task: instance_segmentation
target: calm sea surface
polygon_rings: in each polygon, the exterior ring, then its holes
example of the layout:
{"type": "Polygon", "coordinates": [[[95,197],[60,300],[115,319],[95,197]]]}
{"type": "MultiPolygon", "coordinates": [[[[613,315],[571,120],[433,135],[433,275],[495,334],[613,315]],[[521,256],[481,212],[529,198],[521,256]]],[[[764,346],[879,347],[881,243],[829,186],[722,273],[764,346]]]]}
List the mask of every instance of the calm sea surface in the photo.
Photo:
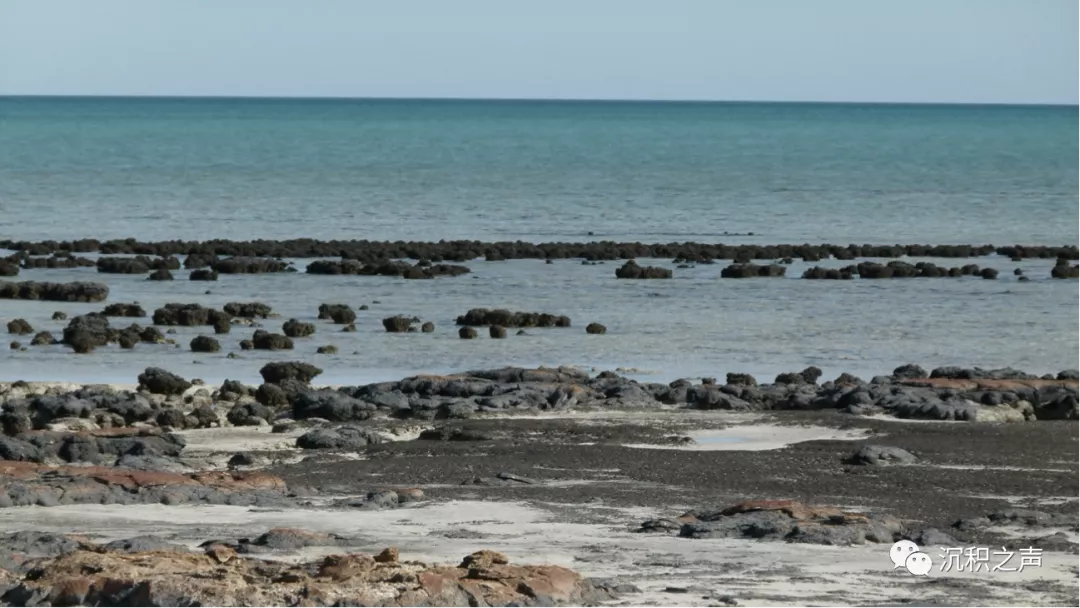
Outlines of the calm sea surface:
{"type": "MultiPolygon", "coordinates": [[[[1078,240],[1077,107],[428,101],[384,100],[0,99],[0,237],[26,240],[136,237],[141,240],[292,237],[423,240],[454,239],[560,241],[604,239],[655,242],[1076,244],[1078,240]]],[[[1050,260],[1014,264],[996,257],[974,262],[1003,269],[1000,280],[944,279],[834,282],[801,281],[799,264],[789,268],[790,280],[719,280],[720,265],[677,270],[673,281],[616,282],[613,265],[583,266],[574,261],[471,262],[472,276],[414,282],[378,277],[224,276],[219,283],[158,283],[86,270],[23,271],[20,280],[102,279],[114,289],[110,301],[139,301],[149,309],[171,300],[218,305],[236,299],[268,301],[286,317],[313,318],[319,302],[369,303],[356,334],[340,334],[329,324],[299,344],[294,356],[321,362],[325,382],[357,382],[423,371],[445,371],[509,364],[560,364],[638,368],[654,379],[744,371],[767,375],[815,364],[828,372],[883,373],[902,363],[1016,366],[1040,373],[1078,366],[1077,282],[1049,280],[1050,260]],[[503,340],[459,341],[451,319],[477,305],[569,314],[576,327],[503,340]],[[415,314],[440,326],[435,335],[387,335],[377,320],[395,313],[415,314]],[[607,324],[608,336],[586,336],[582,327],[591,320],[607,324]],[[340,355],[314,355],[320,344],[338,344],[340,355]],[[1019,284],[1010,272],[1020,265],[1033,281],[1019,284]]],[[[184,349],[142,345],[131,353],[109,348],[87,358],[69,354],[61,347],[35,347],[24,353],[0,349],[0,378],[130,381],[149,363],[212,380],[228,377],[254,380],[265,353],[223,358],[247,332],[225,336],[222,355],[194,355],[185,349],[194,331],[180,330],[184,349]]],[[[102,307],[0,301],[0,321],[25,316],[36,328],[58,330],[63,324],[47,320],[54,308],[74,313],[102,307]]]]}

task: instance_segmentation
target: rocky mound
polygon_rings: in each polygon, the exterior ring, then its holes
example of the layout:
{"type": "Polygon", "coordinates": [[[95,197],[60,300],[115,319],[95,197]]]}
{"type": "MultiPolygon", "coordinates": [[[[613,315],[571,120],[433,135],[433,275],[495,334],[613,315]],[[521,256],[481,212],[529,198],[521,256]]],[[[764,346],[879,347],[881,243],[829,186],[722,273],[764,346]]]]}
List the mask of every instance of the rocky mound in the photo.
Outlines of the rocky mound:
{"type": "Polygon", "coordinates": [[[464,261],[482,257],[489,259],[554,259],[583,258],[587,260],[610,260],[640,258],[679,258],[691,260],[717,259],[742,261],[793,258],[816,261],[831,257],[835,259],[921,257],[967,258],[996,254],[1011,258],[1061,258],[1076,260],[1080,256],[1076,244],[1060,246],[926,245],[809,244],[733,245],[710,243],[653,243],[601,241],[532,243],[522,242],[486,242],[464,240],[429,242],[300,239],[241,241],[228,240],[139,242],[134,239],[101,240],[89,238],[75,241],[47,241],[37,242],[0,240],[0,248],[16,250],[31,255],[78,252],[99,252],[103,254],[133,254],[150,252],[160,256],[179,255],[197,256],[202,264],[209,263],[218,256],[250,256],[308,258],[346,258],[367,264],[373,264],[392,259],[443,260],[464,261]]]}
{"type": "Polygon", "coordinates": [[[462,326],[485,326],[490,325],[504,327],[522,328],[529,327],[571,327],[571,320],[567,316],[544,313],[522,312],[514,312],[504,309],[494,309],[479,308],[471,309],[465,314],[457,317],[456,324],[462,326]]]}
{"type": "Polygon", "coordinates": [[[0,281],[0,299],[38,300],[76,302],[99,302],[104,300],[108,297],[109,289],[106,285],[100,283],[86,282],[57,283],[26,281],[17,283],[0,281]]]}
{"type": "Polygon", "coordinates": [[[588,605],[613,598],[610,592],[596,586],[573,571],[557,566],[512,565],[506,555],[491,551],[479,551],[465,557],[459,565],[434,565],[399,560],[397,549],[389,548],[375,556],[358,553],[331,555],[314,562],[290,564],[239,555],[234,547],[212,542],[200,553],[177,551],[125,552],[84,544],[60,555],[28,560],[24,568],[28,573],[0,598],[8,606],[52,605],[262,606],[289,605],[330,606],[354,605],[415,606],[517,605],[521,606],[588,605]]]}
{"type": "Polygon", "coordinates": [[[791,500],[761,500],[744,502],[722,509],[709,508],[690,511],[674,520],[651,520],[643,523],[638,531],[666,531],[677,530],[679,536],[687,538],[748,538],[769,541],[781,541],[828,545],[851,545],[872,543],[892,543],[900,539],[904,531],[902,523],[896,518],[880,515],[847,512],[831,507],[813,507],[791,500]]]}
{"type": "Polygon", "coordinates": [[[306,272],[310,274],[335,275],[388,276],[401,277],[407,279],[431,279],[441,276],[458,276],[472,272],[468,267],[458,265],[442,264],[433,264],[423,261],[418,262],[414,265],[400,260],[380,260],[366,263],[353,259],[344,259],[340,260],[317,260],[307,265],[306,272]]]}
{"type": "Polygon", "coordinates": [[[280,479],[262,472],[214,471],[186,474],[118,467],[82,466],[49,466],[36,463],[0,460],[0,507],[23,506],[52,506],[64,504],[179,504],[190,503],[247,506],[294,506],[294,501],[287,496],[285,483],[280,479]]]}

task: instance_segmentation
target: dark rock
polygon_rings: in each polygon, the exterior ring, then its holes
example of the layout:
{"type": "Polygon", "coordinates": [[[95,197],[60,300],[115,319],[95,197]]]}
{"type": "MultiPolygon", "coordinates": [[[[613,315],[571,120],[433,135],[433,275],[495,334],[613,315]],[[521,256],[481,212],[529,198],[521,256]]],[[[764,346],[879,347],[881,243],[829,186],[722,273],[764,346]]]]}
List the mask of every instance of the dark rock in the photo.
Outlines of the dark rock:
{"type": "Polygon", "coordinates": [[[500,326],[496,325],[489,326],[489,334],[491,338],[496,339],[503,339],[507,337],[507,331],[505,327],[500,326]]]}
{"type": "Polygon", "coordinates": [[[105,346],[109,341],[109,337],[112,332],[107,317],[96,313],[89,313],[72,318],[63,332],[63,342],[71,347],[76,353],[90,353],[95,347],[105,346]]]}
{"type": "Polygon", "coordinates": [[[761,266],[751,263],[736,263],[728,266],[721,271],[721,278],[740,278],[763,277],[780,277],[786,275],[786,267],[777,264],[761,265],[761,266]]]}
{"type": "Polygon", "coordinates": [[[148,276],[146,280],[159,281],[169,281],[174,280],[172,273],[167,269],[161,268],[151,272],[148,276]]]}
{"type": "Polygon", "coordinates": [[[134,317],[139,318],[148,316],[146,312],[138,303],[115,303],[107,306],[101,313],[102,315],[116,317],[134,317]]]}
{"type": "Polygon", "coordinates": [[[58,283],[36,282],[31,281],[16,283],[0,281],[0,299],[42,300],[53,301],[80,302],[99,302],[108,298],[109,289],[105,284],[89,282],[58,283]]]}
{"type": "Polygon", "coordinates": [[[810,507],[794,501],[774,500],[761,500],[742,503],[719,511],[693,511],[680,518],[687,521],[680,530],[680,536],[690,538],[743,538],[831,545],[854,545],[868,542],[891,543],[903,530],[902,523],[895,518],[864,513],[847,513],[835,508],[821,507],[810,507]]]}
{"type": "Polygon", "coordinates": [[[481,308],[469,310],[466,314],[457,317],[456,324],[462,326],[486,326],[495,325],[507,328],[542,327],[571,327],[571,319],[564,315],[556,315],[544,313],[514,312],[503,309],[492,310],[481,308]]]}
{"type": "Polygon", "coordinates": [[[259,403],[246,402],[236,405],[230,409],[226,416],[227,420],[232,424],[238,426],[259,426],[266,423],[273,415],[271,411],[265,406],[259,403]]]}
{"type": "Polygon", "coordinates": [[[151,268],[149,257],[141,256],[134,258],[127,258],[105,257],[99,258],[96,263],[97,269],[99,273],[131,274],[143,274],[149,272],[151,268]]]}
{"type": "Polygon", "coordinates": [[[601,334],[605,334],[607,330],[606,326],[602,325],[603,324],[593,322],[586,326],[586,333],[591,334],[597,335],[601,334]]]}
{"type": "Polygon", "coordinates": [[[403,333],[409,331],[414,320],[414,319],[401,315],[398,315],[382,319],[382,323],[386,331],[392,333],[403,333]]]}
{"type": "Polygon", "coordinates": [[[726,384],[736,386],[757,386],[758,384],[755,378],[751,374],[735,373],[726,373],[726,384]]]}
{"type": "Polygon", "coordinates": [[[330,320],[337,324],[347,325],[355,322],[356,318],[356,313],[351,307],[345,304],[320,304],[318,311],[318,318],[330,320]]]}
{"type": "Polygon", "coordinates": [[[191,340],[190,347],[193,352],[201,352],[210,353],[219,352],[221,349],[220,343],[214,338],[207,336],[197,336],[191,340]]]}
{"type": "Polygon", "coordinates": [[[135,537],[113,541],[102,546],[106,550],[124,553],[139,553],[164,551],[173,552],[187,552],[188,550],[186,546],[181,545],[169,542],[163,538],[153,535],[143,535],[135,537]]]}
{"type": "Polygon", "coordinates": [[[914,455],[907,451],[897,447],[876,445],[864,445],[857,449],[845,462],[849,464],[858,465],[912,464],[919,461],[914,455]]]}
{"type": "Polygon", "coordinates": [[[314,334],[316,330],[315,325],[311,323],[301,322],[293,317],[283,324],[283,333],[290,338],[306,337],[314,334]]]}
{"type": "Polygon", "coordinates": [[[286,380],[295,380],[304,383],[310,383],[312,379],[322,373],[323,370],[313,365],[302,362],[293,361],[291,362],[274,362],[266,364],[260,369],[260,373],[266,383],[270,383],[279,384],[286,380]]]}
{"type": "Polygon", "coordinates": [[[434,332],[435,328],[434,323],[430,322],[424,322],[421,327],[421,331],[424,333],[430,333],[434,332]]]}
{"type": "Polygon", "coordinates": [[[227,314],[213,309],[203,307],[197,304],[168,303],[163,307],[155,310],[152,318],[154,325],[179,326],[196,326],[213,325],[220,319],[224,318],[228,320],[227,314]]]}
{"type": "Polygon", "coordinates": [[[42,462],[46,455],[36,446],[24,440],[14,437],[0,436],[0,460],[42,462]]]}
{"type": "MultiPolygon", "coordinates": [[[[260,329],[255,331],[251,341],[253,348],[261,350],[292,350],[294,346],[291,338],[280,334],[270,333],[260,329]]],[[[241,347],[245,346],[241,341],[241,347]]]]}
{"type": "Polygon", "coordinates": [[[894,369],[892,375],[894,378],[907,379],[914,379],[927,378],[928,376],[925,370],[919,366],[914,364],[907,364],[894,369]]]}
{"type": "Polygon", "coordinates": [[[156,421],[160,427],[170,427],[177,430],[182,430],[186,428],[186,418],[181,410],[175,409],[166,409],[161,411],[157,414],[156,421]]]}
{"type": "Polygon", "coordinates": [[[316,350],[317,354],[338,354],[338,348],[333,345],[325,345],[319,346],[316,350]]]}
{"type": "Polygon", "coordinates": [[[632,259],[626,262],[622,267],[616,269],[615,274],[618,279],[667,279],[672,277],[672,271],[663,267],[642,266],[638,265],[636,261],[632,259]]]}
{"type": "Polygon", "coordinates": [[[67,320],[67,314],[61,311],[56,311],[51,315],[52,320],[67,320]]]}
{"type": "Polygon", "coordinates": [[[152,367],[148,367],[143,373],[138,376],[139,388],[144,389],[155,394],[178,395],[191,388],[192,384],[181,377],[177,375],[160,368],[152,367]]]}
{"type": "Polygon", "coordinates": [[[478,337],[478,332],[471,327],[461,327],[458,332],[461,339],[474,339],[478,337]]]}
{"type": "Polygon", "coordinates": [[[385,441],[378,434],[361,427],[344,425],[331,429],[316,429],[308,432],[298,438],[296,442],[297,447],[304,449],[328,449],[359,450],[370,444],[377,444],[385,441]]]}
{"type": "Polygon", "coordinates": [[[9,334],[22,335],[27,335],[35,332],[30,324],[24,319],[19,318],[8,322],[7,325],[7,330],[9,334]]]}
{"type": "Polygon", "coordinates": [[[223,274],[252,274],[296,271],[286,263],[272,258],[248,257],[230,257],[232,258],[214,260],[209,266],[214,270],[223,274]]]}
{"type": "Polygon", "coordinates": [[[219,273],[211,269],[203,268],[201,269],[192,270],[189,275],[189,280],[194,281],[217,281],[219,278],[219,273]]]}
{"type": "Polygon", "coordinates": [[[233,317],[248,318],[267,318],[272,314],[272,309],[270,306],[260,302],[229,302],[223,308],[224,312],[233,317]]]}

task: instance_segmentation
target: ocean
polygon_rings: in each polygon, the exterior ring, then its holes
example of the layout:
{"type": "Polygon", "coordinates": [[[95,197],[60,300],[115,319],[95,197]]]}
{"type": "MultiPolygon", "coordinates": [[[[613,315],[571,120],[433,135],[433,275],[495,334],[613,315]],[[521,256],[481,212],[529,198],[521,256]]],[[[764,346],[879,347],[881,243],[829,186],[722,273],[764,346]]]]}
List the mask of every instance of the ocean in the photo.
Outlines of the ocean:
{"type": "MultiPolygon", "coordinates": [[[[1078,241],[1078,108],[944,105],[115,98],[0,98],[0,239],[136,238],[140,240],[294,238],[436,241],[440,239],[761,243],[1075,245],[1078,241]]],[[[832,376],[846,370],[868,378],[902,364],[1012,366],[1041,374],[1078,366],[1077,282],[1049,279],[1051,260],[991,258],[932,261],[951,266],[972,262],[1002,270],[1000,278],[804,281],[799,260],[783,279],[719,279],[724,262],[680,270],[668,281],[616,281],[614,263],[584,267],[578,260],[471,262],[472,275],[421,282],[382,277],[283,275],[224,276],[217,284],[145,281],[141,276],[99,275],[94,269],[24,270],[18,280],[102,280],[113,289],[110,301],[140,301],[148,310],[172,300],[217,305],[236,300],[265,300],[286,318],[314,319],[320,302],[368,304],[353,335],[324,323],[292,353],[241,353],[238,359],[224,358],[245,335],[235,328],[218,355],[194,355],[185,348],[196,330],[180,329],[181,348],[140,344],[133,352],[111,347],[80,357],[59,346],[0,351],[0,379],[130,382],[148,364],[213,381],[231,378],[254,382],[261,362],[289,357],[313,361],[325,369],[321,382],[351,384],[410,375],[508,365],[570,364],[599,369],[627,368],[649,381],[750,371],[764,378],[816,364],[832,376]],[[452,320],[472,307],[495,307],[568,314],[575,324],[570,329],[538,329],[503,340],[460,341],[452,320]],[[378,319],[400,312],[436,322],[436,334],[386,335],[378,319]],[[593,320],[608,325],[608,335],[588,337],[582,327],[593,320]],[[322,344],[337,344],[338,355],[315,355],[322,344]],[[1018,266],[1032,279],[1022,284],[1011,273],[1018,266]]],[[[51,311],[87,312],[103,305],[0,301],[0,319],[25,318],[37,329],[61,330],[51,311]]]]}

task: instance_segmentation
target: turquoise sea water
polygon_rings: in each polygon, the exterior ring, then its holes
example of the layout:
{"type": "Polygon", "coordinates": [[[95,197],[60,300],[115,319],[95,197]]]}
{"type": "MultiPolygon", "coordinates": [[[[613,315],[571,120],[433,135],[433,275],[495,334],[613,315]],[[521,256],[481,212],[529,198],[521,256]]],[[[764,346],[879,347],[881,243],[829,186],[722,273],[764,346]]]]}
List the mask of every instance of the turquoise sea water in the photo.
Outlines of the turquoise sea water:
{"type": "Polygon", "coordinates": [[[645,241],[720,240],[724,232],[755,232],[755,237],[727,238],[729,242],[1013,243],[1064,244],[1077,242],[1077,107],[1048,107],[821,104],[552,102],[375,100],[0,98],[0,234],[28,239],[135,236],[143,239],[311,236],[325,238],[582,240],[590,230],[602,238],[645,241]]]}
{"type": "MultiPolygon", "coordinates": [[[[65,99],[0,98],[0,239],[138,238],[142,240],[233,238],[454,239],[561,241],[607,239],[658,242],[1076,244],[1078,240],[1077,107],[326,100],[65,99]]],[[[612,265],[583,266],[572,260],[471,261],[472,275],[424,282],[384,277],[315,277],[302,274],[225,276],[216,284],[146,281],[140,276],[99,275],[92,269],[22,271],[19,280],[103,280],[113,289],[110,301],[139,301],[149,310],[173,300],[219,306],[230,300],[263,300],[284,315],[265,324],[276,331],[289,316],[314,321],[321,302],[370,304],[352,335],[324,323],[292,353],[241,353],[240,359],[225,359],[251,331],[238,328],[222,338],[222,353],[193,355],[186,346],[199,329],[180,329],[180,347],[141,345],[131,352],[110,347],[85,357],[60,347],[0,348],[0,378],[130,382],[151,363],[214,382],[229,377],[254,382],[264,361],[288,357],[314,361],[326,371],[321,382],[348,383],[507,364],[637,368],[650,380],[748,371],[766,377],[816,364],[832,377],[844,370],[868,377],[902,364],[1013,366],[1040,373],[1078,367],[1077,282],[1049,279],[1050,260],[987,259],[934,261],[942,265],[977,262],[1003,271],[996,282],[972,278],[834,282],[800,280],[801,262],[783,279],[719,279],[723,264],[677,270],[670,260],[649,261],[675,269],[672,281],[619,281],[612,265]],[[575,326],[498,340],[460,341],[453,326],[453,317],[480,306],[569,314],[575,326]],[[378,320],[400,312],[436,322],[436,334],[386,335],[378,320]],[[583,327],[593,320],[609,326],[606,336],[586,336],[583,327]],[[339,355],[316,355],[321,344],[338,345],[339,355]],[[1018,266],[1032,279],[1021,284],[1011,272],[1018,266]]],[[[53,309],[73,314],[101,309],[100,305],[0,301],[0,321],[23,316],[36,328],[59,332],[64,323],[49,320],[53,309]]]]}

